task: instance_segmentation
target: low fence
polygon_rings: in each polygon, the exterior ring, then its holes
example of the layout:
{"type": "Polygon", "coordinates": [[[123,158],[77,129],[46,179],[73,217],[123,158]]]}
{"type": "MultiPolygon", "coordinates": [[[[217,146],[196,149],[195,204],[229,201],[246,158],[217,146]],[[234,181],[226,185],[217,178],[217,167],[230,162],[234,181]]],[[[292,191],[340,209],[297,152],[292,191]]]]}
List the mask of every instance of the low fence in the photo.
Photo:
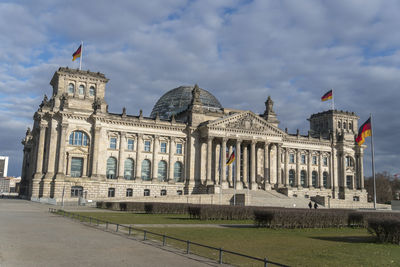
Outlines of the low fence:
{"type": "Polygon", "coordinates": [[[265,267],[269,264],[276,266],[281,266],[285,267],[289,265],[286,265],[268,260],[267,257],[263,258],[254,257],[252,256],[236,252],[206,245],[195,242],[189,240],[185,240],[163,234],[157,233],[150,231],[134,227],[121,224],[114,223],[96,218],[91,217],[64,211],[59,209],[49,208],[49,212],[53,213],[69,218],[77,220],[81,222],[89,222],[90,225],[101,226],[99,225],[104,224],[106,230],[113,230],[109,227],[114,226],[115,232],[119,232],[124,228],[129,236],[135,231],[143,233],[143,241],[147,240],[149,235],[157,236],[162,238],[162,246],[166,246],[168,239],[176,241],[181,242],[186,245],[186,254],[192,253],[191,246],[197,246],[208,249],[216,251],[218,254],[218,263],[221,264],[223,263],[223,257],[224,253],[246,258],[263,263],[263,266],[265,267]]]}

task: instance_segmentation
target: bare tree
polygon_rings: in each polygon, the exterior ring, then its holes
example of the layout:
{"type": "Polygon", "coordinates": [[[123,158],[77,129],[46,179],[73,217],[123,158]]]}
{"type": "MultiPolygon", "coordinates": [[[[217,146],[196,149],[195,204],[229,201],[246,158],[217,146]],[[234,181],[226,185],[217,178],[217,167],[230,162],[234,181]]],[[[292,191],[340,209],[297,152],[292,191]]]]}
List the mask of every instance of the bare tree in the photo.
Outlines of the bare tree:
{"type": "MultiPolygon", "coordinates": [[[[393,198],[391,175],[388,172],[384,171],[386,172],[378,173],[376,175],[376,198],[378,203],[390,203],[390,202],[393,198]]],[[[370,200],[373,200],[373,179],[374,178],[370,177],[366,179],[365,184],[368,194],[370,200]]]]}

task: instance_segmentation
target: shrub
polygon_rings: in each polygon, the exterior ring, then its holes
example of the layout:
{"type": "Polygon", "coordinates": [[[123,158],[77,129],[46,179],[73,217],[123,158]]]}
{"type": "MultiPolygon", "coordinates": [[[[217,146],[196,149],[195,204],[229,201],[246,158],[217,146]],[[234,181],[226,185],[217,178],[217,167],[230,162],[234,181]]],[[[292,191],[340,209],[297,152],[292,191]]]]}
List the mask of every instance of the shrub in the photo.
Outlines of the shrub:
{"type": "Polygon", "coordinates": [[[378,218],[368,219],[368,229],[371,233],[375,233],[379,242],[387,243],[391,243],[400,245],[400,220],[391,218],[392,219],[378,218]]]}
{"type": "Polygon", "coordinates": [[[359,212],[348,213],[348,226],[351,227],[363,227],[365,226],[364,219],[364,214],[363,214],[359,212]]]}
{"type": "Polygon", "coordinates": [[[261,227],[270,227],[272,226],[272,222],[274,218],[275,213],[273,211],[255,210],[254,213],[254,219],[256,226],[261,227]]]}

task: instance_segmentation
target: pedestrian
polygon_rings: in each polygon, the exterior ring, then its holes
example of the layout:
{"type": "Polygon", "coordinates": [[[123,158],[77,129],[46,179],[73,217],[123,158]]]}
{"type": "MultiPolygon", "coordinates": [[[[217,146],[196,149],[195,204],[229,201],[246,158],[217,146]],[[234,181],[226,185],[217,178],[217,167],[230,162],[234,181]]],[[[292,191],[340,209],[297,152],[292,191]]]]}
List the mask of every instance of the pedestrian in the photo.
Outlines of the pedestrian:
{"type": "Polygon", "coordinates": [[[308,205],[311,210],[312,208],[312,202],[310,201],[308,205]]]}
{"type": "Polygon", "coordinates": [[[314,209],[317,209],[318,207],[318,205],[315,201],[314,205],[314,209]]]}

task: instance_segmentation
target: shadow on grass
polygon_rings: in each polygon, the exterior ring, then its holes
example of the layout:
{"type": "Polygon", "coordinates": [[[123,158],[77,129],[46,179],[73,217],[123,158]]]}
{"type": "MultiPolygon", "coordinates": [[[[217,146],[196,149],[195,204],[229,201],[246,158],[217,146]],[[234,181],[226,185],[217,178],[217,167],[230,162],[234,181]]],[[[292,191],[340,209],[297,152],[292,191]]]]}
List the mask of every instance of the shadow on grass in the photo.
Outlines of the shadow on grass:
{"type": "Polygon", "coordinates": [[[309,238],[327,241],[337,242],[354,243],[376,243],[376,238],[373,236],[330,236],[326,237],[311,237],[309,238]]]}

